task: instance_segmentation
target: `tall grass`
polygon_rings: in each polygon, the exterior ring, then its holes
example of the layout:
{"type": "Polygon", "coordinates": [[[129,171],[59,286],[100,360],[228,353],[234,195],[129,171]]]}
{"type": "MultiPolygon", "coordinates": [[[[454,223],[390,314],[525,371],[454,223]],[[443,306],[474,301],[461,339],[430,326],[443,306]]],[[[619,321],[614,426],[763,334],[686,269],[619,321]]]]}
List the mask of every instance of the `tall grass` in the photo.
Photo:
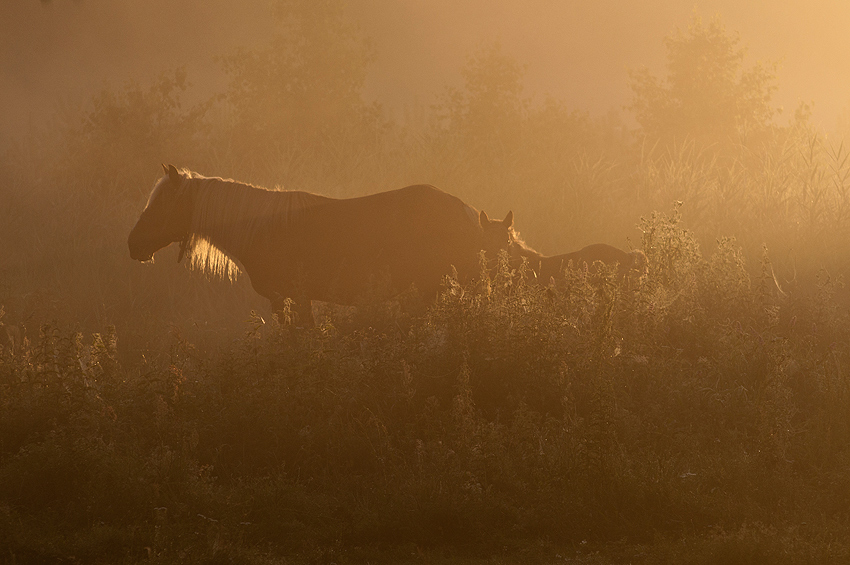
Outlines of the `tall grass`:
{"type": "Polygon", "coordinates": [[[844,473],[850,442],[850,389],[843,366],[849,353],[845,315],[834,307],[829,280],[804,310],[808,318],[786,327],[777,322],[794,305],[750,278],[735,242],[724,240],[706,260],[675,212],[648,217],[641,227],[649,264],[648,275],[619,282],[616,270],[568,271],[547,289],[528,282],[523,269],[512,271],[506,257],[492,277],[485,268],[479,283],[463,288],[452,279],[426,316],[376,330],[371,323],[344,334],[330,317],[309,331],[255,316],[242,325],[242,336],[215,355],[203,354],[175,330],[158,358],[130,366],[121,363],[114,327],[88,336],[45,325],[34,338],[3,352],[0,377],[0,540],[14,558],[141,559],[262,562],[270,556],[371,547],[493,546],[514,548],[541,539],[557,548],[627,540],[633,545],[676,536],[717,555],[753,551],[767,559],[778,554],[774,544],[797,544],[795,560],[810,554],[847,555],[848,545],[839,541],[830,549],[791,530],[803,522],[842,532],[850,489],[844,473]]]}
{"type": "Polygon", "coordinates": [[[134,84],[96,96],[84,114],[68,114],[61,129],[23,134],[0,161],[0,544],[3,560],[264,561],[295,551],[306,561],[331,561],[343,547],[366,561],[369,547],[457,547],[582,547],[582,542],[648,544],[690,563],[777,560],[789,548],[789,563],[839,561],[847,556],[848,442],[847,311],[841,276],[847,265],[848,163],[846,147],[802,124],[776,129],[764,143],[698,150],[687,142],[671,150],[633,143],[616,123],[569,111],[557,102],[500,104],[501,114],[481,113],[492,93],[471,89],[441,98],[419,124],[396,125],[379,114],[307,144],[258,149],[232,135],[241,124],[226,99],[187,109],[180,105],[186,77],[178,71],[158,77],[149,88],[134,84]],[[353,322],[331,317],[306,331],[275,319],[244,277],[232,285],[187,271],[167,248],[152,266],[133,263],[125,241],[159,173],[161,161],[264,185],[350,196],[430,181],[497,217],[511,209],[526,241],[544,253],[570,252],[594,241],[643,248],[650,264],[647,276],[620,282],[615,271],[570,271],[543,289],[507,261],[466,289],[450,278],[441,297],[419,318],[380,307],[362,309],[353,322]]]}

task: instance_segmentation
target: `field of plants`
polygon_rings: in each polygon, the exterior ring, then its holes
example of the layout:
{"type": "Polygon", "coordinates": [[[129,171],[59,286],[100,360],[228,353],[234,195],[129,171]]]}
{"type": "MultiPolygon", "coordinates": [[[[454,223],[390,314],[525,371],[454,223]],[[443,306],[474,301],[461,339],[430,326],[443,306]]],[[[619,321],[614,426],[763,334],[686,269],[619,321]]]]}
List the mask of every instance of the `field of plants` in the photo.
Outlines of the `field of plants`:
{"type": "Polygon", "coordinates": [[[236,52],[222,61],[231,80],[227,91],[200,103],[184,102],[190,78],[180,68],[140,82],[109,87],[92,99],[57,111],[49,127],[19,133],[0,164],[0,563],[566,563],[817,564],[850,562],[850,303],[841,276],[850,265],[850,163],[844,142],[811,126],[805,105],[786,117],[769,106],[775,78],[769,66],[742,68],[743,54],[716,18],[669,37],[670,75],[663,83],[644,72],[631,75],[638,131],[628,131],[615,115],[600,119],[522,94],[523,67],[497,45],[484,47],[467,60],[463,89],[449,89],[399,123],[359,97],[371,53],[335,3],[288,2],[280,36],[262,50],[236,52]],[[349,317],[331,309],[307,329],[272,314],[244,277],[231,285],[177,265],[175,248],[161,251],[152,265],[130,261],[126,240],[164,163],[261,185],[350,197],[425,181],[499,218],[511,209],[527,243],[550,255],[601,242],[646,252],[649,271],[622,280],[615,270],[567,270],[550,285],[537,285],[526,267],[501,258],[468,284],[446,277],[444,292],[427,309],[405,308],[406,301],[366,303],[349,317]],[[722,44],[741,56],[717,62],[730,72],[681,74],[681,61],[711,61],[704,45],[722,44]],[[704,103],[709,96],[719,119],[689,122],[687,110],[704,103]],[[727,77],[715,90],[692,82],[707,75],[727,77]]]}

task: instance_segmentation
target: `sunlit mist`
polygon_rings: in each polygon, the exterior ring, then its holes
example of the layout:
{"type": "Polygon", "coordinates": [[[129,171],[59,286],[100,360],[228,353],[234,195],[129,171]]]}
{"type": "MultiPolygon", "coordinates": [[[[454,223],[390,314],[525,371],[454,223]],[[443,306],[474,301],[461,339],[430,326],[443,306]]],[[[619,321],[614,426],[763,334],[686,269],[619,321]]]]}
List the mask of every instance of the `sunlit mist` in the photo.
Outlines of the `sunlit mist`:
{"type": "Polygon", "coordinates": [[[850,216],[850,1],[634,0],[244,0],[0,0],[0,563],[152,563],[846,563],[850,554],[850,216]]]}

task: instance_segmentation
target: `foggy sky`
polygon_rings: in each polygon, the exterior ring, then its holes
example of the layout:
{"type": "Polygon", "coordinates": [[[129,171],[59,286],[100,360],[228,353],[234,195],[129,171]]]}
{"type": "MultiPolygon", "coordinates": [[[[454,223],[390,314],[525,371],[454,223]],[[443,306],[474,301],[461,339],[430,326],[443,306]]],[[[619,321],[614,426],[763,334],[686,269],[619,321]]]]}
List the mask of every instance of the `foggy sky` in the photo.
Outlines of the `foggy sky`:
{"type": "MultiPolygon", "coordinates": [[[[366,36],[370,37],[377,55],[366,84],[365,97],[379,101],[397,117],[405,107],[428,106],[446,85],[460,86],[460,70],[470,53],[482,46],[499,40],[505,52],[527,66],[526,95],[552,94],[573,108],[598,114],[621,109],[629,102],[628,70],[647,65],[658,76],[664,76],[664,36],[688,23],[695,8],[706,19],[719,12],[728,31],[739,31],[749,51],[748,66],[757,60],[781,60],[775,104],[785,106],[782,122],[790,116],[800,100],[815,102],[815,121],[830,130],[850,100],[850,2],[843,0],[767,1],[713,0],[696,3],[691,0],[618,0],[572,1],[538,0],[523,3],[507,0],[350,0],[351,9],[366,36]]],[[[118,86],[130,78],[147,85],[160,72],[180,66],[187,68],[194,98],[199,99],[223,90],[227,80],[215,58],[239,46],[251,47],[267,40],[273,31],[266,0],[51,0],[3,0],[0,4],[0,145],[30,122],[38,124],[55,112],[58,102],[83,103],[105,85],[118,86]]]]}

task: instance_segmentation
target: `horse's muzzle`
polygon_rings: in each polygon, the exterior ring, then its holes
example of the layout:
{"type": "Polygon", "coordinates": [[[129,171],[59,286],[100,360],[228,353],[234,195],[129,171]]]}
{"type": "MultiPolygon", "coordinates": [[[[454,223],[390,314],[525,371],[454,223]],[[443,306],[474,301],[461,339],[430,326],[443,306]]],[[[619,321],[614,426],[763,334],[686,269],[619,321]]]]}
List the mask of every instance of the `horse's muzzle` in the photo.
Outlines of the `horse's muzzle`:
{"type": "Polygon", "coordinates": [[[154,253],[143,251],[137,237],[136,237],[132,231],[128,239],[128,246],[131,259],[143,262],[151,261],[154,253]]]}
{"type": "Polygon", "coordinates": [[[130,255],[132,259],[142,262],[148,262],[153,260],[153,254],[147,254],[135,251],[131,247],[130,251],[130,255]]]}

